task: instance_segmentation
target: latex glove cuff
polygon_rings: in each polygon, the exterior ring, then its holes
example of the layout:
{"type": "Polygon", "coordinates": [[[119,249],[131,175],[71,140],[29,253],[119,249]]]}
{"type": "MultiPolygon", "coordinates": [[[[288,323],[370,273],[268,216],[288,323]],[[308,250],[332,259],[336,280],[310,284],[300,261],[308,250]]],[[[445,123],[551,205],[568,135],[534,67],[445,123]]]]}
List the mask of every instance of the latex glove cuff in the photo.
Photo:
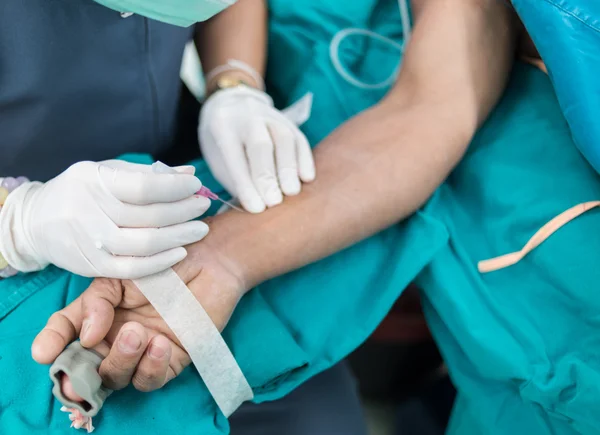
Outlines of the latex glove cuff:
{"type": "Polygon", "coordinates": [[[30,182],[22,185],[11,193],[3,207],[0,220],[0,253],[12,267],[21,272],[32,272],[41,270],[48,266],[49,262],[43,260],[37,251],[30,236],[26,230],[29,226],[30,212],[26,205],[33,203],[35,199],[30,200],[43,185],[43,183],[37,182],[30,182]]]}
{"type": "Polygon", "coordinates": [[[218,105],[228,105],[230,102],[237,101],[243,98],[252,98],[270,107],[275,107],[272,98],[264,92],[252,87],[242,84],[236,86],[218,90],[210,95],[205,102],[202,109],[203,112],[207,112],[211,110],[211,106],[218,105]]]}

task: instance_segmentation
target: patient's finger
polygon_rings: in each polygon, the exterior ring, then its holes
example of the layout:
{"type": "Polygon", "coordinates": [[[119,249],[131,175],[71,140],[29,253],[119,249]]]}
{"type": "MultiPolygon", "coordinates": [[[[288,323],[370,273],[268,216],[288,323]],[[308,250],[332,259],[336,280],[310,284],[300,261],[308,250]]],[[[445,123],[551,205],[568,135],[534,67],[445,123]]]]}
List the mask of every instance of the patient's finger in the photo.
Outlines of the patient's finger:
{"type": "Polygon", "coordinates": [[[42,331],[38,334],[33,343],[31,351],[33,359],[41,364],[51,364],[69,343],[75,340],[80,333],[87,338],[81,342],[86,347],[96,346],[104,337],[112,323],[113,302],[115,306],[120,302],[122,294],[119,280],[96,279],[84,293],[65,308],[53,314],[42,331]],[[85,321],[85,335],[81,329],[85,321]]]}
{"type": "Polygon", "coordinates": [[[129,322],[122,327],[116,340],[113,345],[108,355],[101,364],[99,372],[105,386],[111,389],[116,390],[126,387],[130,382],[137,366],[148,345],[148,338],[144,327],[140,324],[136,322],[129,322]]]}
{"type": "Polygon", "coordinates": [[[84,399],[76,393],[71,382],[69,378],[66,374],[62,374],[60,381],[61,383],[61,390],[64,396],[68,399],[74,402],[80,402],[80,403],[84,401],[84,399]]]}
{"type": "Polygon", "coordinates": [[[169,362],[172,354],[171,343],[166,337],[157,334],[150,342],[136,369],[133,379],[133,384],[138,391],[149,392],[155,390],[161,387],[165,384],[167,376],[167,371],[169,367],[169,362]]]}
{"type": "Polygon", "coordinates": [[[40,364],[51,364],[56,358],[65,348],[69,344],[76,338],[81,326],[82,315],[81,314],[81,299],[78,298],[64,309],[53,314],[48,321],[46,325],[34,340],[31,350],[33,359],[40,364]]]}
{"type": "Polygon", "coordinates": [[[83,317],[80,338],[82,346],[89,348],[95,346],[103,340],[107,334],[113,322],[114,316],[114,308],[122,301],[123,289],[120,280],[96,279],[81,296],[82,315],[83,317]]]}

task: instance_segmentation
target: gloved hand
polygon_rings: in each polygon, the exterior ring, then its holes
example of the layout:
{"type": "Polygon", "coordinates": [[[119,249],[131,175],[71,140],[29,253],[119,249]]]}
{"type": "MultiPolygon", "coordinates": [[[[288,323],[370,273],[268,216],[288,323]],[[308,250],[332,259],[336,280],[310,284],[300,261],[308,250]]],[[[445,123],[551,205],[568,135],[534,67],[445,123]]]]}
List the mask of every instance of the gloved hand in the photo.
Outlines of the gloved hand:
{"type": "Polygon", "coordinates": [[[315,167],[310,146],[306,138],[296,125],[281,112],[274,108],[272,99],[265,93],[244,85],[215,92],[205,103],[200,114],[199,131],[199,141],[203,155],[215,177],[229,193],[238,198],[246,210],[255,213],[262,212],[266,206],[271,207],[281,203],[283,199],[282,193],[286,195],[297,195],[301,189],[301,182],[311,182],[315,177],[315,167]]]}
{"type": "Polygon", "coordinates": [[[193,175],[194,167],[180,167],[177,174],[152,173],[151,166],[134,164],[121,161],[108,161],[100,163],[81,162],[72,166],[59,176],[44,184],[37,182],[25,183],[10,194],[0,214],[0,252],[12,267],[23,272],[39,271],[51,263],[81,276],[134,279],[162,271],[181,261],[188,254],[183,246],[201,240],[208,232],[207,224],[199,221],[189,221],[202,215],[210,205],[209,199],[193,196],[203,184],[193,175]]]}

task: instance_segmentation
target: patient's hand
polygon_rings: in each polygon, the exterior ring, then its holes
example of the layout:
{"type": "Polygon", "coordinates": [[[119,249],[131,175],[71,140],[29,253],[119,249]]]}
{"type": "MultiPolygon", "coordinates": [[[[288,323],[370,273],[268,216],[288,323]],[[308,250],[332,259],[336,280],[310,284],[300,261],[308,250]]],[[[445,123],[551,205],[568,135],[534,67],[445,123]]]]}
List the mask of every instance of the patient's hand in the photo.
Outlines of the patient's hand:
{"type": "MultiPolygon", "coordinates": [[[[190,362],[189,357],[170,329],[133,283],[127,280],[96,279],[84,293],[64,309],[55,313],[49,320],[46,326],[37,336],[32,347],[33,358],[39,363],[46,364],[52,363],[65,347],[79,336],[84,347],[93,348],[106,357],[99,370],[105,386],[112,389],[124,389],[131,381],[139,391],[151,391],[159,388],[178,375],[190,362]]],[[[201,303],[219,330],[224,328],[243,293],[241,283],[212,253],[208,254],[202,244],[197,244],[188,248],[189,254],[184,260],[173,268],[201,303]]],[[[78,399],[70,387],[70,383],[66,379],[63,384],[63,392],[74,401],[78,399]]]]}

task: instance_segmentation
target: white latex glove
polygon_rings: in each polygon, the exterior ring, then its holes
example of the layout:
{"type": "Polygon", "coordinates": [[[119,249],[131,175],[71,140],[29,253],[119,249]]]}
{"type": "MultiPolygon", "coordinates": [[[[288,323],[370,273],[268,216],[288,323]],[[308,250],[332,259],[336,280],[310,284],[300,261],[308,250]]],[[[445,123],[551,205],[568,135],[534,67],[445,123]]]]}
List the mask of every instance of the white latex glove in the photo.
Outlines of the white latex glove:
{"type": "Polygon", "coordinates": [[[189,221],[205,213],[211,203],[207,198],[193,196],[203,184],[193,175],[194,167],[178,167],[178,174],[154,174],[150,166],[117,161],[100,162],[79,162],[57,177],[44,184],[37,182],[25,183],[10,194],[0,214],[0,252],[12,267],[23,272],[41,270],[50,263],[82,276],[135,279],[165,270],[182,260],[188,254],[183,246],[201,240],[208,232],[207,224],[199,221],[189,221]]]}
{"type": "Polygon", "coordinates": [[[272,100],[266,93],[244,86],[238,86],[216,92],[206,101],[201,111],[199,125],[199,141],[203,155],[215,177],[232,196],[238,198],[245,209],[254,213],[262,212],[266,206],[271,207],[281,203],[283,199],[282,193],[289,196],[298,194],[301,189],[301,182],[309,182],[315,179],[315,167],[310,146],[305,136],[293,122],[273,106],[272,100]]]}

